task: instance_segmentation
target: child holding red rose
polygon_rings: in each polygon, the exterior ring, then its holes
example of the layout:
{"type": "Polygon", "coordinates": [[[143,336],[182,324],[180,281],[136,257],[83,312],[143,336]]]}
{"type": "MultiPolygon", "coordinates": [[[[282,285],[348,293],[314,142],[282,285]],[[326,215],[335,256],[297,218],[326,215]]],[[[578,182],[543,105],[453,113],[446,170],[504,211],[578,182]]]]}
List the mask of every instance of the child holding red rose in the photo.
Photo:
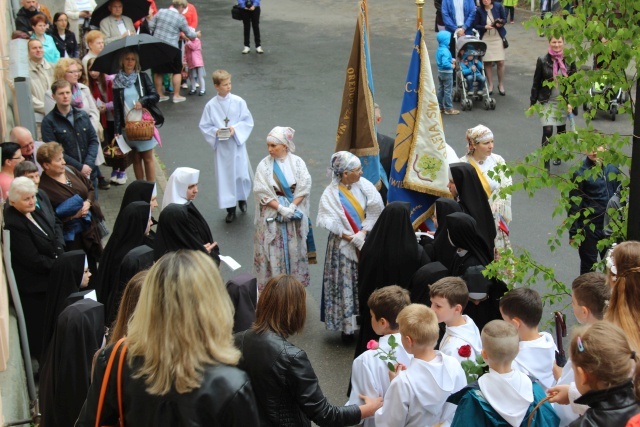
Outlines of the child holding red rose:
{"type": "Polygon", "coordinates": [[[440,323],[445,322],[446,330],[439,347],[441,352],[457,359],[461,362],[468,359],[475,361],[482,348],[480,333],[474,321],[468,316],[462,313],[469,300],[469,294],[467,286],[464,280],[458,277],[445,277],[432,284],[430,288],[431,308],[436,314],[440,323]]]}
{"type": "MultiPolygon", "coordinates": [[[[538,382],[533,382],[525,373],[512,369],[512,364],[519,351],[519,334],[514,326],[502,320],[492,320],[482,329],[482,355],[490,370],[476,381],[450,397],[447,401],[458,406],[450,427],[485,426],[526,426],[529,416],[539,402],[546,397],[544,390],[538,382]]],[[[536,412],[532,421],[531,427],[558,427],[559,419],[549,402],[544,402],[536,412]]]]}
{"type": "MultiPolygon", "coordinates": [[[[394,337],[397,346],[394,351],[395,362],[408,367],[412,357],[407,353],[402,345],[398,324],[396,318],[400,311],[411,303],[409,291],[399,286],[395,285],[377,289],[370,296],[367,303],[371,313],[371,323],[375,333],[382,336],[378,342],[371,340],[367,345],[367,350],[354,360],[352,366],[351,382],[352,386],[348,405],[354,404],[359,405],[363,404],[363,400],[358,396],[363,395],[384,397],[390,383],[388,372],[387,361],[382,360],[377,356],[384,353],[388,354],[392,348],[389,343],[390,337],[394,337]]],[[[364,427],[372,427],[376,425],[374,418],[370,417],[363,421],[364,427]]]]}
{"type": "Polygon", "coordinates": [[[455,407],[446,402],[449,396],[465,387],[467,383],[465,373],[457,360],[434,349],[439,336],[439,330],[437,316],[429,307],[421,304],[411,304],[403,309],[397,317],[402,343],[406,351],[414,356],[406,370],[396,364],[396,372],[389,372],[391,383],[384,398],[383,407],[376,412],[374,424],[378,427],[420,427],[447,424],[453,419],[455,407]]]}

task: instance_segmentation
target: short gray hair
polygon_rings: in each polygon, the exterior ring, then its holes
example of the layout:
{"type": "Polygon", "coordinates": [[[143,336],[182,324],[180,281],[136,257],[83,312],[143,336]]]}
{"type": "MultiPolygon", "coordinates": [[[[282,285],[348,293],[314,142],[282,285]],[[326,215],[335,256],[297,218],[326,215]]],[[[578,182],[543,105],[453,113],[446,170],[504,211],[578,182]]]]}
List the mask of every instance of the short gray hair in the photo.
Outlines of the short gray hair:
{"type": "Polygon", "coordinates": [[[188,4],[187,0],[172,0],[172,6],[176,8],[181,6],[183,7],[187,7],[188,5],[188,4]]]}
{"type": "Polygon", "coordinates": [[[37,191],[37,187],[34,182],[30,179],[23,176],[14,179],[11,184],[9,189],[8,196],[9,201],[14,202],[18,200],[22,196],[29,194],[35,194],[37,191]]]}

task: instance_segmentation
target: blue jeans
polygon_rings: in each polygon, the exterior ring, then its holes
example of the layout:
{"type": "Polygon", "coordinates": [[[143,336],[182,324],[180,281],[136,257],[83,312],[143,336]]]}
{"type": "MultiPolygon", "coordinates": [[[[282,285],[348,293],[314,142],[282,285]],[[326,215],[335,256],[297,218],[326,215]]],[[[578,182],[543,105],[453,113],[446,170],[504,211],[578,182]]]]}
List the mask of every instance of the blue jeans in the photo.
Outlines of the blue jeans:
{"type": "Polygon", "coordinates": [[[454,73],[445,73],[438,71],[438,85],[437,96],[440,109],[449,110],[453,109],[452,102],[453,74],[454,73]]]}
{"type": "Polygon", "coordinates": [[[474,73],[465,77],[467,82],[467,91],[473,91],[474,79],[475,76],[475,81],[479,82],[478,83],[477,90],[479,91],[483,90],[485,81],[485,77],[481,74],[476,74],[474,77],[474,73]]]}

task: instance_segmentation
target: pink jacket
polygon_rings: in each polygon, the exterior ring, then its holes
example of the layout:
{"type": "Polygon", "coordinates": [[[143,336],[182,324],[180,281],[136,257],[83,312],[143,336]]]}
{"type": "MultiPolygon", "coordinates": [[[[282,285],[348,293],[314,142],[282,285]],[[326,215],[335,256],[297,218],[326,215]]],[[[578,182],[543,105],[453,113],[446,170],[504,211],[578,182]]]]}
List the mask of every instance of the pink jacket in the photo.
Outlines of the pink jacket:
{"type": "Polygon", "coordinates": [[[204,65],[203,57],[202,53],[201,42],[199,38],[189,41],[185,45],[185,56],[186,62],[189,68],[203,67],[204,65]]]}

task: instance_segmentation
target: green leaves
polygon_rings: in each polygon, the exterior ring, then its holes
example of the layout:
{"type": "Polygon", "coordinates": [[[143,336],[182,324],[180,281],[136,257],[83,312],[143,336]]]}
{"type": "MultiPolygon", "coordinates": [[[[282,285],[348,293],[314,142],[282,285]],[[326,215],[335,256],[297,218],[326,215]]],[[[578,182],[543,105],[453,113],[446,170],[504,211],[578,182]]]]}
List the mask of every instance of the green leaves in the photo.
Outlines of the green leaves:
{"type": "Polygon", "coordinates": [[[480,354],[478,354],[475,361],[468,359],[461,362],[461,365],[465,373],[466,378],[468,384],[469,384],[477,380],[479,377],[488,372],[488,366],[480,354]]]}

